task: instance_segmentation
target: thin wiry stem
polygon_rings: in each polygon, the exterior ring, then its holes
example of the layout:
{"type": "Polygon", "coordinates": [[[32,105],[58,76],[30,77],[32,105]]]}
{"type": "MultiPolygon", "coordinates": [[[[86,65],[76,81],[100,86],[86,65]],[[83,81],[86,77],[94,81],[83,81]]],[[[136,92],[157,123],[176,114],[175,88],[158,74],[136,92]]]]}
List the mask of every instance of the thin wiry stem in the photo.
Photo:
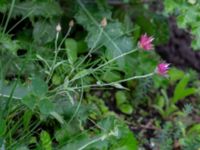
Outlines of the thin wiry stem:
{"type": "MultiPolygon", "coordinates": [[[[67,124],[70,124],[71,122],[71,120],[72,122],[74,118],[77,114],[82,103],[83,97],[83,91],[84,93],[83,88],[81,88],[81,93],[79,102],[77,107],[76,108],[75,112],[74,113],[70,119],[67,124]]],[[[83,83],[83,81],[81,80],[82,85],[83,83]]]]}
{"type": "Polygon", "coordinates": [[[4,34],[6,30],[11,16],[15,3],[15,0],[12,0],[11,6],[9,11],[8,15],[4,28],[3,32],[4,34]]]}
{"type": "Polygon", "coordinates": [[[73,72],[82,64],[85,62],[85,61],[91,54],[94,50],[97,45],[97,44],[99,41],[101,37],[103,32],[103,28],[101,26],[100,31],[96,40],[91,48],[87,54],[81,61],[79,64],[76,64],[78,65],[73,68],[72,69],[68,76],[69,78],[73,72]]]}
{"type": "Polygon", "coordinates": [[[118,56],[112,59],[97,67],[98,68],[91,69],[91,71],[90,71],[87,73],[86,73],[83,75],[77,78],[74,78],[68,82],[70,83],[74,81],[84,77],[95,72],[100,69],[109,64],[110,64],[115,61],[118,60],[118,59],[123,57],[127,55],[137,51],[137,49],[136,49],[129,51],[118,56]]]}
{"type": "Polygon", "coordinates": [[[113,82],[102,84],[97,84],[85,85],[80,87],[76,87],[72,88],[74,90],[82,88],[97,87],[113,86],[115,86],[115,85],[120,83],[125,82],[136,79],[146,78],[154,75],[156,73],[154,72],[150,73],[145,75],[133,76],[129,78],[124,79],[113,82]]]}

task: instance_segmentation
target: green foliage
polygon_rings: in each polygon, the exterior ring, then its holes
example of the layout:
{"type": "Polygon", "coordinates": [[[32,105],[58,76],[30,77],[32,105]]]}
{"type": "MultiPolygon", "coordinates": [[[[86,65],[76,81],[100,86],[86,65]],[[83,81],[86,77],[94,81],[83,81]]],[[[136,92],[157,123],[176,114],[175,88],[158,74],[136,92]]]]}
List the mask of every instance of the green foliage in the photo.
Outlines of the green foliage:
{"type": "Polygon", "coordinates": [[[34,42],[35,42],[41,45],[43,45],[47,43],[51,42],[55,39],[56,33],[55,29],[56,25],[56,23],[54,22],[49,22],[39,21],[35,23],[34,24],[33,36],[34,42]]]}
{"type": "Polygon", "coordinates": [[[177,20],[179,27],[184,28],[189,30],[192,35],[194,35],[194,38],[192,43],[192,47],[196,50],[198,50],[200,47],[200,41],[199,43],[200,35],[199,18],[200,16],[198,12],[199,12],[200,8],[199,1],[197,0],[192,1],[188,0],[189,1],[177,0],[178,1],[170,0],[164,0],[165,8],[166,13],[171,14],[176,14],[177,18],[177,20]]]}
{"type": "Polygon", "coordinates": [[[120,110],[121,111],[126,114],[132,114],[133,110],[133,108],[130,104],[125,93],[126,92],[120,91],[119,91],[115,94],[116,102],[117,106],[120,110]]]}
{"type": "MultiPolygon", "coordinates": [[[[149,2],[123,0],[119,5],[124,7],[110,5],[111,1],[101,0],[92,1],[72,0],[65,1],[59,0],[13,0],[9,1],[1,0],[0,5],[1,18],[0,31],[0,135],[0,149],[14,149],[18,150],[37,149],[50,150],[54,149],[89,150],[136,150],[142,148],[144,141],[148,141],[145,134],[152,125],[152,130],[159,128],[158,138],[161,142],[157,141],[156,146],[161,149],[171,149],[175,139],[180,142],[182,147],[186,148],[195,142],[191,141],[199,131],[199,125],[192,122],[188,124],[180,121],[174,125],[176,118],[183,118],[197,110],[193,104],[187,103],[181,108],[178,103],[184,101],[187,97],[197,93],[197,89],[193,82],[196,78],[192,73],[187,75],[182,71],[175,69],[171,69],[169,82],[160,76],[155,76],[155,69],[159,59],[154,52],[147,52],[138,47],[138,41],[143,33],[154,36],[156,45],[165,42],[168,37],[167,19],[163,14],[151,11],[151,6],[149,2]],[[168,87],[173,87],[173,94],[168,93],[168,87]],[[166,119],[171,119],[173,123],[165,124],[166,119]],[[62,27],[60,31],[56,30],[58,23],[62,27]],[[142,135],[142,140],[136,138],[142,135]]],[[[199,16],[193,9],[188,12],[191,18],[182,18],[182,25],[185,27],[199,16]]],[[[168,12],[174,11],[174,6],[169,6],[168,12]]],[[[171,4],[169,0],[167,5],[178,4],[179,0],[171,4]]]]}
{"type": "Polygon", "coordinates": [[[40,135],[41,145],[42,149],[47,150],[52,150],[52,145],[51,147],[52,144],[50,136],[48,133],[49,132],[43,131],[42,131],[40,135]]]}
{"type": "MultiPolygon", "coordinates": [[[[89,10],[85,8],[86,7],[82,4],[81,3],[81,8],[75,17],[78,23],[85,27],[85,28],[88,32],[86,39],[87,45],[88,43],[88,47],[93,49],[95,42],[97,46],[105,46],[106,50],[106,55],[108,59],[111,59],[116,57],[124,53],[133,49],[132,37],[130,36],[125,35],[125,30],[122,28],[124,28],[120,22],[116,20],[112,20],[105,28],[105,30],[100,29],[102,28],[100,24],[101,20],[105,17],[109,20],[111,20],[111,12],[108,10],[101,10],[97,11],[95,6],[89,10]],[[102,34],[99,33],[103,32],[102,33],[102,34]]],[[[125,67],[125,62],[124,58],[120,58],[118,62],[118,65],[123,68],[125,67]]]]}
{"type": "Polygon", "coordinates": [[[54,109],[54,105],[53,104],[50,100],[45,98],[45,99],[40,100],[39,105],[40,112],[45,115],[49,115],[54,109]]]}
{"type": "Polygon", "coordinates": [[[35,95],[43,97],[41,96],[43,96],[47,93],[48,89],[48,87],[46,83],[40,78],[38,77],[34,77],[32,80],[32,91],[33,91],[35,95]]]}
{"type": "Polygon", "coordinates": [[[78,46],[77,42],[73,39],[68,38],[68,39],[65,40],[65,46],[67,51],[68,59],[69,63],[72,64],[77,60],[77,56],[78,46]]]}
{"type": "Polygon", "coordinates": [[[176,86],[174,93],[173,99],[173,103],[175,103],[179,100],[184,98],[195,93],[196,93],[196,89],[194,88],[186,88],[187,85],[189,81],[189,77],[187,76],[186,76],[181,79],[181,80],[176,86]]]}

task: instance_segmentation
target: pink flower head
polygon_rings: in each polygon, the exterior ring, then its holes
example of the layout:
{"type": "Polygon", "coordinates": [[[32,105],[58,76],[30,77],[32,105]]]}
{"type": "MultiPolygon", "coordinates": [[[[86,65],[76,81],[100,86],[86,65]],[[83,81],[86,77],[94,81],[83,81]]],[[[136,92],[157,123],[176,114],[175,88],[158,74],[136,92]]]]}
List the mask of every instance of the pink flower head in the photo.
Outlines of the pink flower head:
{"type": "Polygon", "coordinates": [[[168,71],[169,67],[170,64],[166,63],[161,63],[157,65],[156,69],[156,73],[162,76],[167,76],[168,71]]]}
{"type": "Polygon", "coordinates": [[[140,37],[139,46],[141,48],[148,51],[148,50],[152,50],[153,48],[152,40],[153,42],[154,38],[151,36],[147,36],[146,32],[145,34],[144,34],[140,37]]]}

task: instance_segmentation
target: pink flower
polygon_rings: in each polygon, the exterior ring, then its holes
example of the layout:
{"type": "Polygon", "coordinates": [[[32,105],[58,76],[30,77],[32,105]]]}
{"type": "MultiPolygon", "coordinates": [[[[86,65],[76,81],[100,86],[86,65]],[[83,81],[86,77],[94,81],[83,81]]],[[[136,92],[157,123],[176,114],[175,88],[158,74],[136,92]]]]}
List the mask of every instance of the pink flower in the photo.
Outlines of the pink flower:
{"type": "Polygon", "coordinates": [[[162,76],[167,76],[168,71],[169,67],[170,64],[166,63],[161,63],[157,65],[156,69],[156,73],[162,76]]]}
{"type": "Polygon", "coordinates": [[[153,48],[152,40],[153,42],[154,38],[151,36],[147,36],[146,32],[145,34],[144,34],[140,37],[139,46],[141,48],[148,51],[148,50],[152,50],[153,48]]]}

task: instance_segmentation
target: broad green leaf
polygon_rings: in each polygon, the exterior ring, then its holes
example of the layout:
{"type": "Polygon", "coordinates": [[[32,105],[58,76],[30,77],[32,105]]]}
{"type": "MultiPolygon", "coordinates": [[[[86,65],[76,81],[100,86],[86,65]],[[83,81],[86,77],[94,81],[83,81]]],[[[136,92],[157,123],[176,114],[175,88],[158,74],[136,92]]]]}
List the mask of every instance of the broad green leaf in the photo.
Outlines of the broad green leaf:
{"type": "Polygon", "coordinates": [[[34,24],[33,35],[34,41],[39,44],[42,45],[46,44],[53,41],[54,39],[55,41],[56,33],[56,23],[50,22],[39,21],[34,24]]]}
{"type": "MultiPolygon", "coordinates": [[[[102,35],[101,33],[100,24],[101,18],[105,17],[109,20],[111,17],[108,11],[107,15],[105,10],[104,14],[106,14],[100,18],[99,15],[95,15],[98,13],[99,14],[103,14],[100,10],[99,12],[95,9],[95,13],[90,13],[93,11],[91,10],[87,10],[89,14],[86,13],[86,11],[80,10],[76,15],[75,17],[78,23],[82,25],[88,32],[88,36],[87,34],[86,41],[87,43],[89,48],[97,47],[97,46],[101,45],[106,47],[106,56],[110,59],[111,59],[133,49],[133,39],[127,36],[125,36],[124,29],[121,23],[117,21],[113,21],[107,24],[107,25],[103,31],[102,35]],[[99,23],[95,21],[99,19],[99,23]],[[93,44],[97,43],[96,44],[96,45],[93,44]]],[[[121,58],[117,60],[118,64],[121,68],[125,68],[125,63],[124,58],[121,58]]]]}
{"type": "Polygon", "coordinates": [[[69,63],[72,64],[77,60],[77,54],[78,44],[77,43],[74,39],[68,38],[65,40],[65,47],[67,51],[68,59],[69,63]]]}
{"type": "MultiPolygon", "coordinates": [[[[133,42],[132,38],[124,36],[119,38],[115,40],[109,41],[108,39],[107,42],[105,40],[105,45],[107,50],[106,51],[107,57],[110,59],[112,59],[123,54],[123,53],[133,50],[133,42]]],[[[125,68],[125,58],[123,58],[127,56],[124,56],[117,60],[117,64],[121,67],[119,68],[125,68]]]]}
{"type": "Polygon", "coordinates": [[[22,98],[21,102],[29,108],[29,109],[34,110],[35,107],[37,102],[37,98],[33,95],[30,94],[22,98]]]}
{"type": "Polygon", "coordinates": [[[183,76],[184,78],[184,72],[175,68],[171,68],[169,71],[170,80],[174,83],[176,81],[182,78],[183,76]]]}
{"type": "Polygon", "coordinates": [[[184,98],[190,95],[195,93],[196,91],[196,89],[194,88],[186,88],[186,87],[188,83],[190,78],[188,77],[190,76],[186,76],[182,78],[176,86],[174,93],[173,99],[173,103],[175,103],[179,100],[184,98]]]}
{"type": "Polygon", "coordinates": [[[178,6],[177,2],[173,0],[164,0],[165,10],[166,12],[171,13],[176,9],[174,8],[179,8],[176,6],[178,6]]]}
{"type": "Polygon", "coordinates": [[[40,140],[42,145],[42,149],[45,150],[52,150],[52,143],[49,133],[45,131],[42,131],[40,135],[40,140]]]}
{"type": "Polygon", "coordinates": [[[85,41],[81,40],[82,41],[78,41],[77,44],[78,46],[77,53],[81,54],[87,52],[88,51],[87,44],[85,41]]]}
{"type": "Polygon", "coordinates": [[[122,112],[129,115],[132,114],[133,110],[133,107],[129,104],[123,104],[117,107],[121,110],[120,111],[122,112]]]}
{"type": "Polygon", "coordinates": [[[121,91],[118,91],[115,95],[117,106],[119,106],[125,103],[127,103],[128,100],[127,99],[125,92],[121,91]]]}
{"type": "Polygon", "coordinates": [[[103,78],[101,79],[107,82],[112,82],[117,81],[121,79],[121,76],[119,72],[115,71],[108,71],[110,70],[106,71],[105,74],[104,72],[101,78],[103,78]]]}
{"type": "Polygon", "coordinates": [[[190,135],[193,134],[199,134],[200,132],[200,124],[194,124],[188,131],[187,133],[190,135]]]}
{"type": "Polygon", "coordinates": [[[54,16],[60,16],[62,13],[62,11],[57,1],[51,1],[47,0],[49,1],[27,1],[21,2],[16,4],[13,10],[12,16],[26,16],[28,14],[30,15],[27,17],[31,17],[36,16],[34,17],[40,16],[40,17],[42,16],[46,18],[50,18],[54,16]],[[54,11],[49,11],[52,10],[54,11]]]}
{"type": "Polygon", "coordinates": [[[48,115],[52,112],[54,111],[54,104],[48,99],[42,99],[41,101],[40,99],[39,106],[40,112],[44,115],[48,115]]]}
{"type": "Polygon", "coordinates": [[[44,96],[47,92],[48,90],[48,86],[45,81],[38,77],[34,77],[32,80],[32,89],[34,93],[35,94],[40,97],[44,96]]]}
{"type": "Polygon", "coordinates": [[[111,19],[112,12],[109,10],[102,10],[104,9],[99,10],[96,6],[92,6],[94,7],[87,8],[90,13],[91,15],[92,13],[92,18],[86,14],[84,10],[82,8],[76,13],[75,18],[78,24],[80,24],[86,29],[89,31],[94,30],[90,28],[97,25],[98,24],[100,25],[101,20],[105,17],[108,19],[111,19]],[[91,19],[95,19],[93,20],[91,19]],[[93,21],[95,20],[95,22],[93,21]]]}
{"type": "Polygon", "coordinates": [[[138,150],[137,142],[135,137],[134,136],[132,132],[131,134],[130,130],[124,137],[125,138],[122,138],[119,142],[121,146],[120,146],[114,150],[138,150]]]}
{"type": "Polygon", "coordinates": [[[12,54],[16,54],[17,51],[20,47],[19,41],[15,40],[12,40],[10,36],[6,34],[1,34],[0,32],[0,47],[2,50],[3,51],[7,50],[11,52],[12,54]]]}

